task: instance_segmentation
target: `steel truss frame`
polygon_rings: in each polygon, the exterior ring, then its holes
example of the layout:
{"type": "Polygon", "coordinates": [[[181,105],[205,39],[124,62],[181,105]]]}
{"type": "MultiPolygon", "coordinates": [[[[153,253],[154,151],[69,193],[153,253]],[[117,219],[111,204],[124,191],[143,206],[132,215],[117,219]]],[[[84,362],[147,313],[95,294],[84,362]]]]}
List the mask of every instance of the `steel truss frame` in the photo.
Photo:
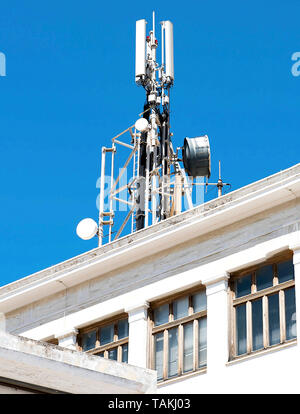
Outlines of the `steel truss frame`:
{"type": "MultiPolygon", "coordinates": [[[[139,164],[141,137],[141,133],[136,130],[134,125],[133,125],[112,138],[112,145],[110,148],[102,147],[101,158],[101,168],[99,208],[99,228],[98,232],[99,246],[103,246],[105,237],[108,237],[107,241],[108,243],[119,238],[128,222],[131,218],[131,233],[136,232],[135,223],[135,215],[137,207],[137,184],[140,179],[145,177],[139,177],[139,164]],[[125,218],[113,237],[113,228],[115,221],[114,201],[127,205],[129,210],[125,218]],[[117,150],[118,146],[131,150],[117,177],[115,179],[115,163],[117,150]],[[107,163],[107,154],[111,154],[110,168],[109,187],[106,191],[108,196],[108,209],[105,208],[105,174],[107,163]],[[131,177],[125,185],[117,187],[123,175],[127,170],[131,170],[131,177]],[[130,133],[131,145],[118,139],[126,134],[126,133],[130,133]],[[121,193],[127,188],[129,195],[129,200],[121,197],[121,193]],[[108,234],[104,236],[104,228],[108,226],[108,234]]],[[[145,227],[155,224],[161,220],[158,212],[162,205],[158,201],[158,197],[167,200],[169,208],[166,212],[167,218],[182,212],[182,197],[186,197],[187,201],[188,209],[193,208],[192,194],[193,188],[199,188],[189,179],[184,170],[179,164],[179,160],[170,141],[169,149],[170,161],[169,175],[162,176],[162,166],[160,165],[152,169],[146,168],[145,189],[144,205],[145,217],[145,227]]],[[[146,150],[150,153],[149,143],[146,150]]]]}

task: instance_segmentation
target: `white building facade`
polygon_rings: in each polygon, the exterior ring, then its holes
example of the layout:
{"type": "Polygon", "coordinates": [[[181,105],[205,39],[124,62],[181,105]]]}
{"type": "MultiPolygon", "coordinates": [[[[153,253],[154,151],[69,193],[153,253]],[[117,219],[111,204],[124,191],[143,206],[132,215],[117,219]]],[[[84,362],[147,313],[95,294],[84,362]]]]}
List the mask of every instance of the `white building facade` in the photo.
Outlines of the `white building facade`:
{"type": "Polygon", "coordinates": [[[8,333],[40,341],[50,342],[71,350],[75,350],[138,367],[157,371],[157,393],[298,393],[300,389],[297,367],[300,362],[300,350],[297,340],[300,325],[300,163],[290,168],[147,228],[0,288],[0,312],[5,313],[5,328],[8,333]]]}

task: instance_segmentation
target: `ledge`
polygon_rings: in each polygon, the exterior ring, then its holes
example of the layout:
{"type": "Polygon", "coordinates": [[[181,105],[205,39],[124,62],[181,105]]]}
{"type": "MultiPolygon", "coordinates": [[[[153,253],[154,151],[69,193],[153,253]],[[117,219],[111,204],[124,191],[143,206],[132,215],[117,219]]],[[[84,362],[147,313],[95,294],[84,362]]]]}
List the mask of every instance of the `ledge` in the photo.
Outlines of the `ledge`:
{"type": "Polygon", "coordinates": [[[165,386],[171,385],[171,384],[180,382],[186,380],[187,380],[193,377],[206,374],[207,372],[207,367],[203,368],[193,372],[183,374],[179,376],[165,380],[166,381],[158,382],[157,385],[157,389],[158,391],[165,386]]]}
{"type": "Polygon", "coordinates": [[[267,348],[252,352],[252,353],[236,357],[232,360],[227,362],[225,366],[229,366],[244,362],[252,359],[264,356],[264,355],[273,353],[282,350],[296,346],[297,346],[297,339],[294,339],[282,344],[278,344],[267,348]]]}
{"type": "Polygon", "coordinates": [[[203,235],[257,214],[268,209],[298,198],[300,194],[300,164],[297,165],[199,206],[144,229],[56,265],[31,275],[0,288],[0,312],[6,313],[61,291],[76,285],[135,262],[149,256],[150,248],[152,255],[203,235]]]}
{"type": "Polygon", "coordinates": [[[77,394],[127,394],[154,393],[156,389],[156,372],[127,364],[114,361],[80,352],[41,342],[0,332],[0,354],[1,376],[9,381],[18,381],[29,385],[33,388],[40,387],[57,392],[77,394]]]}

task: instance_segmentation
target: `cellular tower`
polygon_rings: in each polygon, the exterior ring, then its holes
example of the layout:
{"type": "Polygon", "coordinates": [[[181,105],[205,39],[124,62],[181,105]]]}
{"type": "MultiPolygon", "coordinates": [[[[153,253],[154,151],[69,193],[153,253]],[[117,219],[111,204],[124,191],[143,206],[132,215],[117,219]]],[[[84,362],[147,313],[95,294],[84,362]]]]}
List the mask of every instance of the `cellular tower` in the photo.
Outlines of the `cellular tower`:
{"type": "Polygon", "coordinates": [[[174,84],[174,55],[173,24],[170,20],[160,22],[161,35],[160,40],[161,63],[157,58],[159,45],[155,30],[155,15],[153,11],[152,22],[152,28],[147,36],[147,21],[143,19],[136,21],[135,58],[135,83],[145,89],[145,101],[141,112],[135,123],[113,138],[111,147],[102,147],[99,205],[99,220],[98,225],[93,219],[84,219],[77,226],[77,235],[86,240],[98,235],[99,246],[120,237],[126,226],[131,222],[130,232],[134,232],[183,212],[183,199],[188,210],[194,207],[192,192],[203,191],[203,185],[214,185],[218,187],[218,195],[222,196],[222,187],[229,184],[222,182],[219,169],[219,179],[217,183],[207,183],[211,173],[211,163],[209,139],[207,135],[190,138],[186,136],[181,147],[173,148],[170,121],[170,91],[174,84]],[[121,147],[130,151],[126,161],[115,178],[115,165],[118,152],[121,147]],[[114,232],[116,222],[115,218],[118,213],[115,207],[116,202],[126,205],[128,209],[127,215],[119,226],[114,232]],[[119,185],[124,175],[128,176],[128,170],[130,177],[123,185],[119,185]],[[204,182],[197,182],[197,177],[202,177],[204,182]],[[104,234],[104,228],[108,228],[108,234],[104,234]],[[129,140],[119,140],[128,136],[129,140]],[[109,171],[107,174],[107,165],[109,161],[109,171]]]}

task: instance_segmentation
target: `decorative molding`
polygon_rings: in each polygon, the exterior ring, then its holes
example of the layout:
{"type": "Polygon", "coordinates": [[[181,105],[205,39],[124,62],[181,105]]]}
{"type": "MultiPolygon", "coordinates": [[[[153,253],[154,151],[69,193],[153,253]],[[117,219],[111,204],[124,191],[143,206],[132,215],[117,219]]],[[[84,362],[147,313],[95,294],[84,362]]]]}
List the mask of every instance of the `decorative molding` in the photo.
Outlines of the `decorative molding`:
{"type": "Polygon", "coordinates": [[[209,295],[223,291],[227,292],[228,282],[230,275],[229,273],[225,271],[221,274],[219,274],[204,281],[203,282],[203,283],[206,287],[206,295],[209,296],[209,295]]]}
{"type": "Polygon", "coordinates": [[[150,305],[149,304],[147,301],[143,301],[143,302],[138,304],[132,305],[124,309],[125,312],[129,314],[129,313],[133,313],[137,312],[141,310],[148,309],[150,305]]]}
{"type": "Polygon", "coordinates": [[[293,255],[293,261],[294,265],[295,265],[300,263],[300,233],[299,231],[295,233],[297,234],[292,235],[294,236],[292,241],[289,246],[290,250],[292,250],[294,254],[293,255]]]}
{"type": "Polygon", "coordinates": [[[293,257],[293,264],[295,265],[300,264],[300,248],[298,249],[296,251],[296,249],[292,251],[294,252],[293,257]]]}
{"type": "Polygon", "coordinates": [[[55,338],[59,340],[64,339],[70,337],[76,336],[78,333],[78,329],[74,328],[73,328],[66,331],[60,332],[56,334],[55,333],[55,338]]]}
{"type": "Polygon", "coordinates": [[[300,241],[298,242],[294,243],[296,242],[290,244],[289,247],[289,249],[295,252],[300,251],[300,241]]]}
{"type": "Polygon", "coordinates": [[[203,279],[203,284],[207,287],[214,284],[224,280],[228,280],[230,276],[230,273],[226,271],[222,272],[224,273],[220,273],[214,276],[212,276],[204,280],[203,279]]]}
{"type": "Polygon", "coordinates": [[[149,304],[146,300],[145,302],[135,305],[133,305],[125,309],[125,312],[128,313],[128,320],[129,324],[133,322],[135,322],[139,320],[143,320],[147,321],[147,311],[149,307],[149,304]]]}

